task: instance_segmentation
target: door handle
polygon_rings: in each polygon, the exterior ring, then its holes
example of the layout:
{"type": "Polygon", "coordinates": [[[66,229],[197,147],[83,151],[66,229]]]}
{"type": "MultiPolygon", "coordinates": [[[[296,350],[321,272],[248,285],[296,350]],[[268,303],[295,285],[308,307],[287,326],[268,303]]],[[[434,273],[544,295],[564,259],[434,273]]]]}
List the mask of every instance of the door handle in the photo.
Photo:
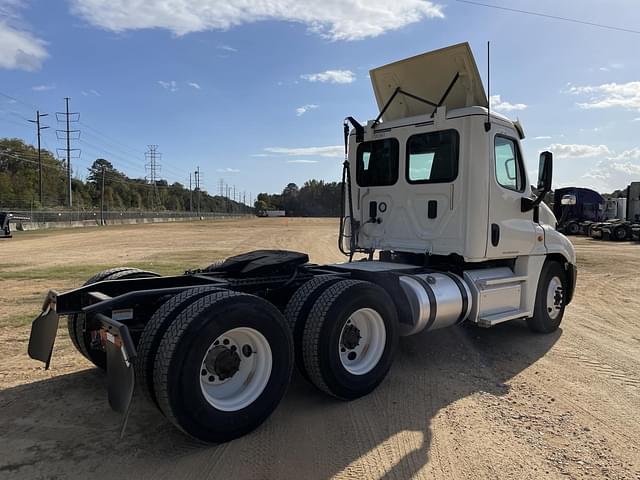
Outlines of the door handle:
{"type": "Polygon", "coordinates": [[[498,224],[493,223],[491,226],[491,242],[493,247],[497,247],[499,243],[500,237],[500,228],[498,224]]]}
{"type": "Polygon", "coordinates": [[[429,219],[433,219],[437,217],[437,201],[435,200],[429,200],[428,203],[428,210],[427,214],[429,219]]]}

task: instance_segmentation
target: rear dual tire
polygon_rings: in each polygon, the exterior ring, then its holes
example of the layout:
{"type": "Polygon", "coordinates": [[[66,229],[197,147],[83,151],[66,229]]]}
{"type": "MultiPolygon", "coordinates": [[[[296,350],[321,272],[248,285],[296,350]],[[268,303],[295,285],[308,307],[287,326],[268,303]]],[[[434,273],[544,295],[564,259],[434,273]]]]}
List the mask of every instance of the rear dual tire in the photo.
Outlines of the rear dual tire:
{"type": "Polygon", "coordinates": [[[219,291],[202,296],[183,308],[166,329],[158,346],[153,367],[153,390],[161,410],[168,419],[187,434],[207,442],[226,442],[250,432],[266,420],[277,406],[287,389],[293,368],[293,348],[291,335],[282,315],[274,306],[259,297],[230,291],[219,291]]]}
{"type": "MultiPolygon", "coordinates": [[[[106,371],[106,353],[102,350],[96,349],[91,346],[92,340],[90,331],[86,329],[86,318],[84,313],[68,315],[67,324],[68,332],[73,344],[80,353],[97,367],[106,371]]],[[[97,273],[83,284],[84,286],[108,280],[112,280],[155,277],[160,276],[156,273],[129,267],[117,267],[97,273]]]]}
{"type": "Polygon", "coordinates": [[[341,399],[349,400],[361,397],[371,392],[383,381],[391,366],[398,342],[397,313],[393,301],[385,290],[371,282],[325,277],[319,277],[308,282],[293,297],[287,309],[290,328],[293,332],[298,367],[307,380],[326,393],[341,399]]]}

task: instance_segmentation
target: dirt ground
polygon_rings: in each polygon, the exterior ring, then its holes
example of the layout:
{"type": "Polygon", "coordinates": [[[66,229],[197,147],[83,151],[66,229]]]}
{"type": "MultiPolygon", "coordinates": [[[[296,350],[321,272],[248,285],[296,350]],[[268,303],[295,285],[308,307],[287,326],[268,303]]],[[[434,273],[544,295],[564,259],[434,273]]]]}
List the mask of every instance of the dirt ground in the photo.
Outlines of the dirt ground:
{"type": "Polygon", "coordinates": [[[120,417],[109,409],[106,399],[106,378],[73,350],[62,320],[50,372],[26,356],[29,325],[48,287],[63,289],[80,284],[95,271],[118,265],[140,266],[167,273],[204,265],[229,255],[257,248],[277,248],[307,251],[316,263],[341,260],[336,245],[337,221],[309,219],[254,219],[250,220],[150,225],[20,233],[0,245],[0,478],[272,479],[375,478],[405,479],[413,477],[429,479],[557,478],[640,479],[640,245],[575,238],[579,271],[577,292],[559,331],[550,335],[530,334],[523,322],[511,322],[488,330],[460,327],[401,339],[398,355],[389,376],[372,395],[346,404],[321,394],[297,375],[282,403],[264,425],[246,437],[220,446],[206,446],[190,440],[170,425],[158,411],[135,399],[125,439],[118,439],[120,417]]]}

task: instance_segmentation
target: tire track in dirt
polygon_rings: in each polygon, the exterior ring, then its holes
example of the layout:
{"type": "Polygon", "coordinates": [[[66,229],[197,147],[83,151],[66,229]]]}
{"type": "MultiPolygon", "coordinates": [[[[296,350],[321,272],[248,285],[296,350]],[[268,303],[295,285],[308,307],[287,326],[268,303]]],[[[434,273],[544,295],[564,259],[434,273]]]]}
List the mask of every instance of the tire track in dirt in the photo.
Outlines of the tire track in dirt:
{"type": "Polygon", "coordinates": [[[579,353],[565,349],[566,350],[556,352],[555,355],[567,359],[576,360],[580,363],[585,365],[599,373],[606,378],[612,379],[622,385],[634,388],[640,388],[640,378],[602,362],[579,353]]]}

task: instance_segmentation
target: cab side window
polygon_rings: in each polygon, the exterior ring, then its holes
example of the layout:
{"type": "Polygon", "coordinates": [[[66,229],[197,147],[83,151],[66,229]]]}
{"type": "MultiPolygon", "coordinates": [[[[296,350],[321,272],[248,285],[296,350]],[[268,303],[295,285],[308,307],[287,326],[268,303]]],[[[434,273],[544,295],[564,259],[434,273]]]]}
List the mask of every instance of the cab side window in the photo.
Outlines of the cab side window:
{"type": "Polygon", "coordinates": [[[495,165],[496,179],[499,185],[505,188],[519,192],[524,191],[524,173],[522,161],[516,141],[510,138],[501,136],[495,136],[495,165]]]}
{"type": "Polygon", "coordinates": [[[458,173],[458,155],[459,137],[457,131],[453,130],[425,133],[413,135],[408,139],[407,146],[406,177],[409,184],[428,183],[447,183],[455,180],[458,173]]]}

